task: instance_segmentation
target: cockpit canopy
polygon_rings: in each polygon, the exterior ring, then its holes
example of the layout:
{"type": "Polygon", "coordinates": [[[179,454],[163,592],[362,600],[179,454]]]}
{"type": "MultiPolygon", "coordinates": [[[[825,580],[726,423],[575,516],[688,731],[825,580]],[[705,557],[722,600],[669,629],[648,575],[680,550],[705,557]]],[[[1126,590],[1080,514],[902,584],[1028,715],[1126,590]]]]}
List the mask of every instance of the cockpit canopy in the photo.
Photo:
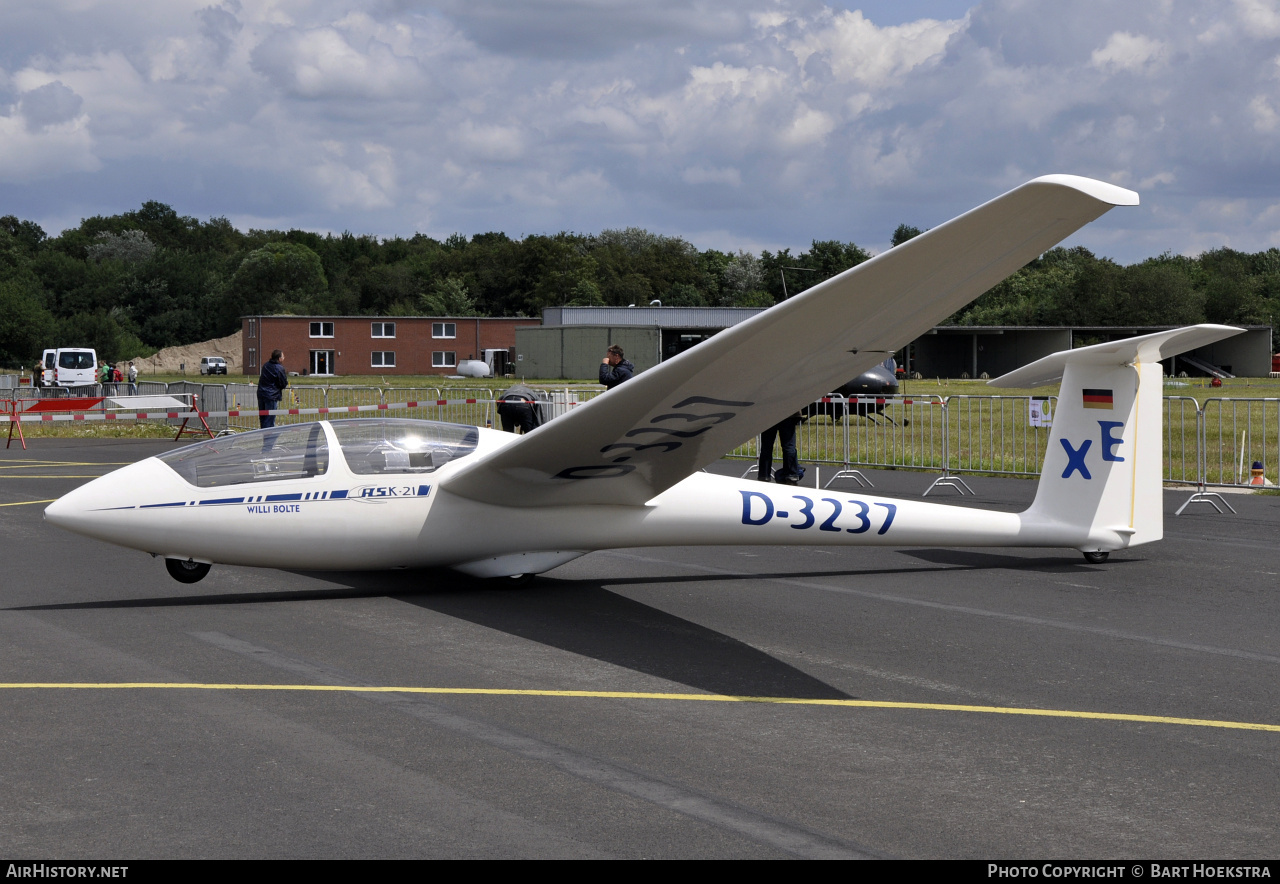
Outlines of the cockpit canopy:
{"type": "MultiPolygon", "coordinates": [[[[329,441],[320,423],[310,423],[255,431],[212,439],[160,455],[159,459],[196,487],[218,487],[227,485],[309,478],[325,474],[330,468],[329,441]]],[[[448,462],[474,452],[478,442],[478,431],[473,427],[429,421],[379,418],[331,422],[343,458],[352,472],[360,475],[383,474],[419,474],[432,472],[448,462]]]]}
{"type": "Polygon", "coordinates": [[[399,419],[360,419],[333,422],[331,425],[348,466],[354,474],[405,473],[429,473],[451,461],[473,452],[478,444],[478,431],[473,427],[439,422],[399,419]]]}

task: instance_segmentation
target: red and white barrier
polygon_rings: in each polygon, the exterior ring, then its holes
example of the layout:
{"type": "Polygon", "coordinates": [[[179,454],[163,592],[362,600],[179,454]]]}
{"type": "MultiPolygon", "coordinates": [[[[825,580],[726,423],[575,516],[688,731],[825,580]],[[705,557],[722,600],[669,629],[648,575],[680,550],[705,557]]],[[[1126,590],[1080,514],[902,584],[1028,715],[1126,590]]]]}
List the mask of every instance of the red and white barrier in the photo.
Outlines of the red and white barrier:
{"type": "MultiPolygon", "coordinates": [[[[474,399],[451,400],[441,399],[437,400],[335,407],[298,408],[266,410],[186,411],[139,411],[50,413],[49,409],[41,409],[39,414],[32,414],[30,410],[0,415],[0,422],[39,422],[72,420],[76,421],[166,419],[196,417],[203,418],[337,414],[449,405],[476,404],[492,404],[496,400],[474,399]]],[[[38,400],[65,403],[73,400],[38,400]]]]}
{"type": "MultiPolygon", "coordinates": [[[[416,400],[397,403],[335,407],[295,408],[268,410],[254,410],[238,409],[219,411],[182,410],[146,411],[68,411],[68,407],[90,408],[111,397],[72,399],[8,400],[2,403],[8,412],[0,415],[0,425],[10,423],[9,436],[10,443],[16,426],[24,449],[26,448],[20,425],[26,423],[68,421],[98,421],[184,419],[176,439],[185,433],[200,432],[185,429],[189,419],[198,419],[211,438],[214,434],[206,422],[206,418],[220,418],[307,415],[336,415],[375,411],[385,411],[434,406],[481,404],[493,404],[495,400],[469,398],[465,399],[416,400]],[[23,402],[32,402],[34,406],[20,407],[23,402]]],[[[159,397],[136,397],[154,400],[159,397]]]]}
{"type": "Polygon", "coordinates": [[[211,438],[215,435],[205,420],[208,414],[196,411],[197,399],[196,393],[156,396],[90,397],[0,400],[7,413],[0,415],[0,424],[9,423],[8,439],[5,447],[9,448],[16,428],[23,450],[27,449],[21,423],[60,421],[162,419],[183,419],[174,440],[186,435],[206,435],[211,438]],[[104,401],[114,403],[118,406],[132,404],[148,407],[161,406],[167,408],[164,412],[87,411],[79,410],[101,405],[104,401]],[[199,420],[202,430],[187,427],[192,418],[199,420]]]}

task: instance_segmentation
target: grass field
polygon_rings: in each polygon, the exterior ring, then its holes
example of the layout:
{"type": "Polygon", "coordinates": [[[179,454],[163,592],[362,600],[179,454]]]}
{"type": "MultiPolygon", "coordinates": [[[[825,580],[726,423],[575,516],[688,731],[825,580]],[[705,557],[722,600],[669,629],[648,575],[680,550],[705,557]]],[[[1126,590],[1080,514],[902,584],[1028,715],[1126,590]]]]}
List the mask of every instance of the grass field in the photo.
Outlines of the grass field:
{"type": "MultiPolygon", "coordinates": [[[[595,379],[566,379],[450,378],[438,375],[406,376],[357,375],[340,377],[290,376],[290,384],[299,387],[375,387],[382,388],[487,387],[502,389],[517,382],[547,388],[596,384],[595,379]]],[[[1165,394],[1190,396],[1200,401],[1215,397],[1280,397],[1280,378],[1240,378],[1224,380],[1222,387],[1211,387],[1208,378],[1171,379],[1165,381],[1165,394]]],[[[982,380],[924,379],[902,381],[899,394],[913,396],[936,395],[944,398],[955,395],[989,395],[998,391],[982,380]]],[[[257,375],[203,376],[196,374],[162,373],[140,375],[139,381],[209,383],[256,383],[257,375]]],[[[1057,395],[1057,385],[1024,390],[1000,389],[1000,393],[1006,395],[1057,395]]]]}
{"type": "MultiPolygon", "coordinates": [[[[802,461],[810,463],[855,464],[941,471],[945,464],[951,472],[1038,475],[1050,430],[1029,426],[1029,397],[1056,397],[1056,385],[1027,390],[996,389],[979,380],[908,380],[899,395],[912,403],[895,401],[881,417],[850,416],[846,424],[821,415],[804,422],[798,435],[802,461]]],[[[1213,388],[1206,379],[1165,381],[1164,476],[1171,482],[1197,481],[1197,412],[1203,414],[1205,474],[1208,482],[1229,484],[1248,477],[1251,462],[1262,461],[1267,479],[1280,484],[1280,379],[1231,379],[1213,388]]],[[[362,376],[335,378],[293,378],[285,407],[313,408],[435,399],[488,399],[514,382],[508,379],[454,379],[437,376],[391,377],[362,376]]],[[[129,423],[77,422],[25,423],[26,436],[162,437],[175,432],[167,423],[145,422],[129,423]]],[[[485,425],[493,422],[492,406],[478,403],[378,412],[382,414],[485,425]]],[[[528,380],[529,385],[551,390],[574,390],[582,400],[598,393],[599,386],[588,381],[528,380]]],[[[253,380],[242,376],[204,378],[176,375],[143,376],[144,381],[245,384],[253,380]]],[[[243,391],[227,397],[226,407],[246,409],[257,407],[243,391]]],[[[757,456],[754,439],[730,454],[744,459],[757,456]]],[[[234,428],[247,429],[256,426],[256,420],[245,418],[234,428]]],[[[283,424],[314,419],[301,416],[280,419],[283,424]]]]}

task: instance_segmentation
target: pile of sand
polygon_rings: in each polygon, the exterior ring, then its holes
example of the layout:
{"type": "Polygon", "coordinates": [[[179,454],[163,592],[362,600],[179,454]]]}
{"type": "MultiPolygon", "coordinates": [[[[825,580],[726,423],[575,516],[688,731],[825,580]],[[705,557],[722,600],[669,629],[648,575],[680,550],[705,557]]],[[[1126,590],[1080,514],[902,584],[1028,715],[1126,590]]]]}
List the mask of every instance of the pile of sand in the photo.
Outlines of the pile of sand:
{"type": "MultiPolygon", "coordinates": [[[[138,367],[140,378],[155,373],[176,373],[181,371],[180,366],[185,363],[187,375],[199,375],[201,358],[208,356],[220,356],[226,359],[228,375],[242,374],[242,332],[237,332],[229,336],[205,342],[162,349],[153,356],[132,360],[138,367]]],[[[127,373],[128,360],[117,364],[123,373],[127,373]]]]}

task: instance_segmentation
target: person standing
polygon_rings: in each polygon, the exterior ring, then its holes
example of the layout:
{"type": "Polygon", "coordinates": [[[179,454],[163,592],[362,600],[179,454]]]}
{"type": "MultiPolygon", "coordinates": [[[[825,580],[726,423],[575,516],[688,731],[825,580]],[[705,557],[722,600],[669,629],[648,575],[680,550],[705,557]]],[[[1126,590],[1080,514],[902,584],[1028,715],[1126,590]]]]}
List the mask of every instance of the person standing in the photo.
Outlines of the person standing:
{"type": "MultiPolygon", "coordinates": [[[[257,392],[259,411],[272,411],[276,409],[283,395],[283,391],[288,385],[287,372],[283,366],[284,353],[279,349],[274,349],[269,360],[261,369],[257,392]]],[[[275,415],[260,415],[260,428],[275,427],[275,415]]]]}
{"type": "Polygon", "coordinates": [[[138,372],[135,363],[131,362],[128,369],[128,379],[130,395],[137,395],[137,382],[138,372]]]}
{"type": "Polygon", "coordinates": [[[607,389],[611,389],[632,378],[635,372],[635,367],[631,362],[625,359],[622,348],[616,345],[609,347],[599,370],[599,382],[604,385],[607,389]]]}
{"type": "Polygon", "coordinates": [[[796,431],[802,416],[796,412],[761,433],[757,476],[760,481],[791,485],[796,485],[806,472],[798,463],[798,455],[796,441],[796,431]],[[781,439],[783,458],[781,469],[775,474],[772,469],[773,450],[776,439],[781,439]]]}

